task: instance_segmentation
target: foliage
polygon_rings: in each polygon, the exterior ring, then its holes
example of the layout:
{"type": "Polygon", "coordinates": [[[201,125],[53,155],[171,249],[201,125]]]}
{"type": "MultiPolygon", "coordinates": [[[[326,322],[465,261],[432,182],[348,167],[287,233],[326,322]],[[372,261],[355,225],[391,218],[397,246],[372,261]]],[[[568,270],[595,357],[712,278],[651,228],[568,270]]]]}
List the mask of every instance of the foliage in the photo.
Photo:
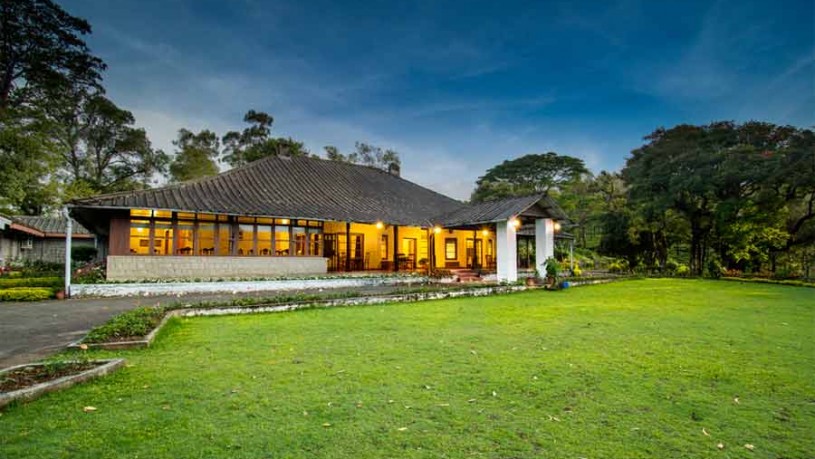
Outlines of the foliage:
{"type": "Polygon", "coordinates": [[[549,278],[557,279],[560,273],[560,266],[557,260],[552,257],[548,257],[545,262],[545,266],[546,276],[549,278]]]}
{"type": "Polygon", "coordinates": [[[447,269],[437,268],[431,268],[428,274],[428,278],[436,280],[445,278],[449,278],[453,276],[452,271],[447,269]]]}
{"type": "Polygon", "coordinates": [[[309,152],[302,143],[289,138],[271,138],[271,127],[274,121],[272,116],[264,112],[249,110],[244,117],[244,122],[251,124],[242,131],[229,131],[222,138],[224,153],[223,159],[232,167],[237,167],[268,156],[307,156],[309,152]]]}
{"type": "Polygon", "coordinates": [[[35,125],[16,119],[9,115],[6,119],[0,119],[0,210],[12,214],[39,215],[45,208],[56,204],[57,191],[55,182],[49,179],[49,174],[57,164],[56,156],[52,154],[52,143],[35,125]]]}
{"type": "Polygon", "coordinates": [[[539,290],[503,296],[284,313],[173,320],[153,347],[143,351],[95,352],[91,355],[126,355],[130,366],[116,375],[50,395],[47,401],[11,406],[3,412],[0,440],[6,457],[60,457],[71,444],[71,457],[302,457],[304,452],[330,452],[332,458],[500,457],[506,451],[519,458],[606,457],[811,457],[811,427],[815,419],[810,400],[815,387],[815,367],[808,364],[815,353],[810,290],[782,286],[691,280],[648,280],[566,289],[555,297],[539,290]],[[89,403],[99,409],[91,414],[81,411],[89,403]],[[742,447],[748,442],[756,445],[754,454],[742,447]]]}
{"type": "Polygon", "coordinates": [[[0,17],[3,23],[0,32],[0,118],[4,117],[9,108],[19,108],[45,96],[78,87],[98,87],[105,65],[99,58],[92,55],[82,37],[91,33],[91,27],[85,20],[72,16],[51,0],[8,0],[0,3],[0,17]]]}
{"type": "Polygon", "coordinates": [[[161,321],[165,313],[165,309],[161,307],[141,307],[116,315],[106,323],[91,330],[82,342],[95,343],[114,341],[130,338],[143,337],[150,333],[161,321]]]}
{"type": "Polygon", "coordinates": [[[43,287],[17,287],[15,288],[0,289],[0,301],[40,301],[49,299],[53,297],[55,291],[51,288],[43,287]]]}
{"type": "Polygon", "coordinates": [[[71,251],[71,257],[74,262],[90,262],[97,256],[98,250],[96,247],[86,246],[72,246],[71,251]]]}
{"type": "Polygon", "coordinates": [[[627,261],[628,260],[613,260],[608,266],[608,271],[612,273],[622,273],[627,272],[631,269],[627,261]]]}
{"type": "Polygon", "coordinates": [[[687,265],[683,264],[678,264],[675,270],[675,275],[684,277],[690,275],[690,269],[687,265]]]}
{"type": "Polygon", "coordinates": [[[55,277],[62,276],[64,272],[64,264],[59,262],[51,262],[39,260],[24,260],[21,270],[23,277],[55,277]]]}
{"type": "Polygon", "coordinates": [[[90,284],[103,283],[106,279],[106,262],[104,260],[97,262],[87,263],[75,270],[72,276],[73,282],[79,284],[90,284]]]}
{"type": "Polygon", "coordinates": [[[170,175],[173,181],[179,182],[201,178],[218,174],[219,169],[216,161],[220,153],[220,140],[214,132],[207,130],[203,130],[197,133],[181,128],[178,133],[178,137],[173,142],[177,149],[174,159],[169,168],[170,175]]]}
{"type": "Polygon", "coordinates": [[[16,288],[23,287],[37,287],[60,288],[63,286],[64,282],[62,278],[58,277],[29,277],[27,278],[0,278],[0,289],[16,288]]]}
{"type": "Polygon", "coordinates": [[[576,277],[578,277],[582,276],[583,272],[584,271],[580,268],[579,264],[575,264],[574,270],[573,268],[572,271],[572,275],[576,277]]]}
{"type": "Polygon", "coordinates": [[[393,171],[400,172],[401,164],[399,153],[391,149],[386,149],[362,142],[355,142],[355,151],[346,155],[342,154],[336,146],[325,146],[326,158],[335,161],[364,165],[388,171],[393,171]]]}
{"type": "Polygon", "coordinates": [[[485,175],[479,178],[476,183],[476,188],[471,197],[472,202],[480,202],[512,196],[525,195],[557,189],[589,173],[582,160],[577,158],[558,154],[553,152],[542,154],[531,154],[512,160],[508,160],[488,170],[485,175]]]}

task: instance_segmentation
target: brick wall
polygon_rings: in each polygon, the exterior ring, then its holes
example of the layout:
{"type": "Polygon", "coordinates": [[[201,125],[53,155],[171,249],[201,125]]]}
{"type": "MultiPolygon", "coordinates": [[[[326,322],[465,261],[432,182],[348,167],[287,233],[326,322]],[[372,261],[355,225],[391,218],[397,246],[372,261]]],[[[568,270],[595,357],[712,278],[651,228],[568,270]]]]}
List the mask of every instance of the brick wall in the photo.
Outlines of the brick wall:
{"type": "Polygon", "coordinates": [[[191,279],[267,277],[297,275],[323,274],[327,272],[326,259],[321,257],[208,257],[182,256],[112,256],[107,256],[107,280],[117,281],[159,279],[191,279]]]}

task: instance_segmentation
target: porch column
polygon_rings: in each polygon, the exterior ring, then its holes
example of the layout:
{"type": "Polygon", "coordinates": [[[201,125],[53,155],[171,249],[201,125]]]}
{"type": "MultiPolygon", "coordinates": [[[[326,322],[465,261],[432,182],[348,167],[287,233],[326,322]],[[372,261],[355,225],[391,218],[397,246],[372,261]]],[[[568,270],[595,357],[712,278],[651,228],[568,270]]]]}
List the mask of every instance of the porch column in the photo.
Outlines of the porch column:
{"type": "Polygon", "coordinates": [[[496,223],[496,239],[497,245],[496,249],[497,265],[497,278],[499,282],[513,282],[517,281],[517,240],[515,227],[508,221],[501,221],[496,223]]]}
{"type": "Polygon", "coordinates": [[[394,224],[393,226],[394,232],[393,244],[393,248],[394,272],[398,272],[399,268],[399,239],[398,232],[399,226],[394,224]]]}
{"type": "Polygon", "coordinates": [[[554,256],[554,223],[553,219],[536,219],[535,224],[535,241],[536,253],[535,259],[536,261],[535,266],[541,276],[545,275],[547,259],[554,256]]]}
{"type": "Polygon", "coordinates": [[[345,270],[346,272],[351,271],[351,223],[346,221],[346,247],[345,270]]]}

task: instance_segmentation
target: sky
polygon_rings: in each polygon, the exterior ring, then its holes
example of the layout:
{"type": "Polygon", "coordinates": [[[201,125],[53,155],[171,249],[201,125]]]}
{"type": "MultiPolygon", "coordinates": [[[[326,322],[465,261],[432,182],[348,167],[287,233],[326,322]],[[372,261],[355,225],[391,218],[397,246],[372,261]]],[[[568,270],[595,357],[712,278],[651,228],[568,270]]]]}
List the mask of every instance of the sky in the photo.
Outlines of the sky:
{"type": "Polygon", "coordinates": [[[805,127],[815,126],[815,1],[804,1],[531,1],[402,1],[116,0],[57,0],[69,13],[89,20],[94,30],[87,43],[109,65],[103,81],[111,100],[133,113],[156,147],[170,152],[178,129],[210,129],[220,134],[243,128],[242,117],[250,108],[274,115],[273,134],[302,140],[313,153],[322,153],[324,145],[334,145],[347,154],[358,140],[399,151],[404,178],[459,199],[468,198],[478,177],[495,164],[527,154],[553,152],[582,158],[592,171],[619,170],[629,155],[653,129],[684,123],[703,124],[718,120],[759,120],[805,127]]]}

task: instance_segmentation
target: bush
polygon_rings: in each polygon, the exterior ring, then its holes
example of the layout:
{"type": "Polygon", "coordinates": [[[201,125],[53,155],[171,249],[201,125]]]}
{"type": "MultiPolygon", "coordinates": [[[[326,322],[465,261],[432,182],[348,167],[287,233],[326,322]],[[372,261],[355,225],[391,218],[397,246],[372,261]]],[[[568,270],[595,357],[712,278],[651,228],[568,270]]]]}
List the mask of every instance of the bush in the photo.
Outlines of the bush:
{"type": "Polygon", "coordinates": [[[688,276],[690,273],[690,269],[687,265],[683,264],[678,264],[676,270],[675,269],[675,274],[679,276],[688,276]]]}
{"type": "Polygon", "coordinates": [[[707,262],[707,274],[710,278],[717,279],[721,277],[724,273],[724,269],[718,259],[712,258],[707,262]]]}
{"type": "Polygon", "coordinates": [[[59,277],[37,277],[33,278],[8,278],[0,279],[0,289],[27,287],[40,287],[59,288],[63,286],[63,279],[59,277]]]}
{"type": "Polygon", "coordinates": [[[559,274],[560,270],[560,266],[556,259],[550,256],[545,262],[546,276],[552,278],[557,278],[559,274]]]}
{"type": "Polygon", "coordinates": [[[49,299],[53,297],[54,293],[53,289],[41,287],[21,287],[17,288],[12,288],[0,290],[0,301],[40,301],[49,299]]]}
{"type": "Polygon", "coordinates": [[[434,279],[439,279],[452,277],[453,275],[451,271],[447,269],[440,269],[436,268],[438,269],[431,269],[428,275],[429,278],[434,279]]]}
{"type": "Polygon", "coordinates": [[[164,307],[141,307],[115,316],[106,323],[91,330],[82,342],[95,343],[121,340],[128,338],[143,337],[150,333],[160,322],[164,315],[165,311],[164,307]]]}
{"type": "Polygon", "coordinates": [[[628,271],[628,262],[625,260],[614,260],[609,263],[608,267],[608,271],[612,273],[622,273],[628,271]]]}
{"type": "Polygon", "coordinates": [[[666,272],[671,273],[675,273],[679,267],[679,263],[671,259],[668,259],[665,263],[663,268],[666,272]]]}
{"type": "Polygon", "coordinates": [[[73,276],[73,281],[78,284],[91,284],[104,282],[106,278],[106,265],[104,261],[93,263],[88,263],[74,271],[73,276]]]}
{"type": "Polygon", "coordinates": [[[572,274],[576,277],[580,277],[583,273],[582,269],[580,267],[577,263],[572,271],[572,274]]]}
{"type": "Polygon", "coordinates": [[[64,267],[63,263],[49,262],[34,260],[26,260],[21,269],[23,277],[34,277],[57,276],[61,275],[63,273],[64,267]]]}
{"type": "Polygon", "coordinates": [[[73,246],[71,252],[72,260],[79,262],[89,262],[93,260],[96,256],[98,251],[97,248],[88,246],[73,246]]]}

